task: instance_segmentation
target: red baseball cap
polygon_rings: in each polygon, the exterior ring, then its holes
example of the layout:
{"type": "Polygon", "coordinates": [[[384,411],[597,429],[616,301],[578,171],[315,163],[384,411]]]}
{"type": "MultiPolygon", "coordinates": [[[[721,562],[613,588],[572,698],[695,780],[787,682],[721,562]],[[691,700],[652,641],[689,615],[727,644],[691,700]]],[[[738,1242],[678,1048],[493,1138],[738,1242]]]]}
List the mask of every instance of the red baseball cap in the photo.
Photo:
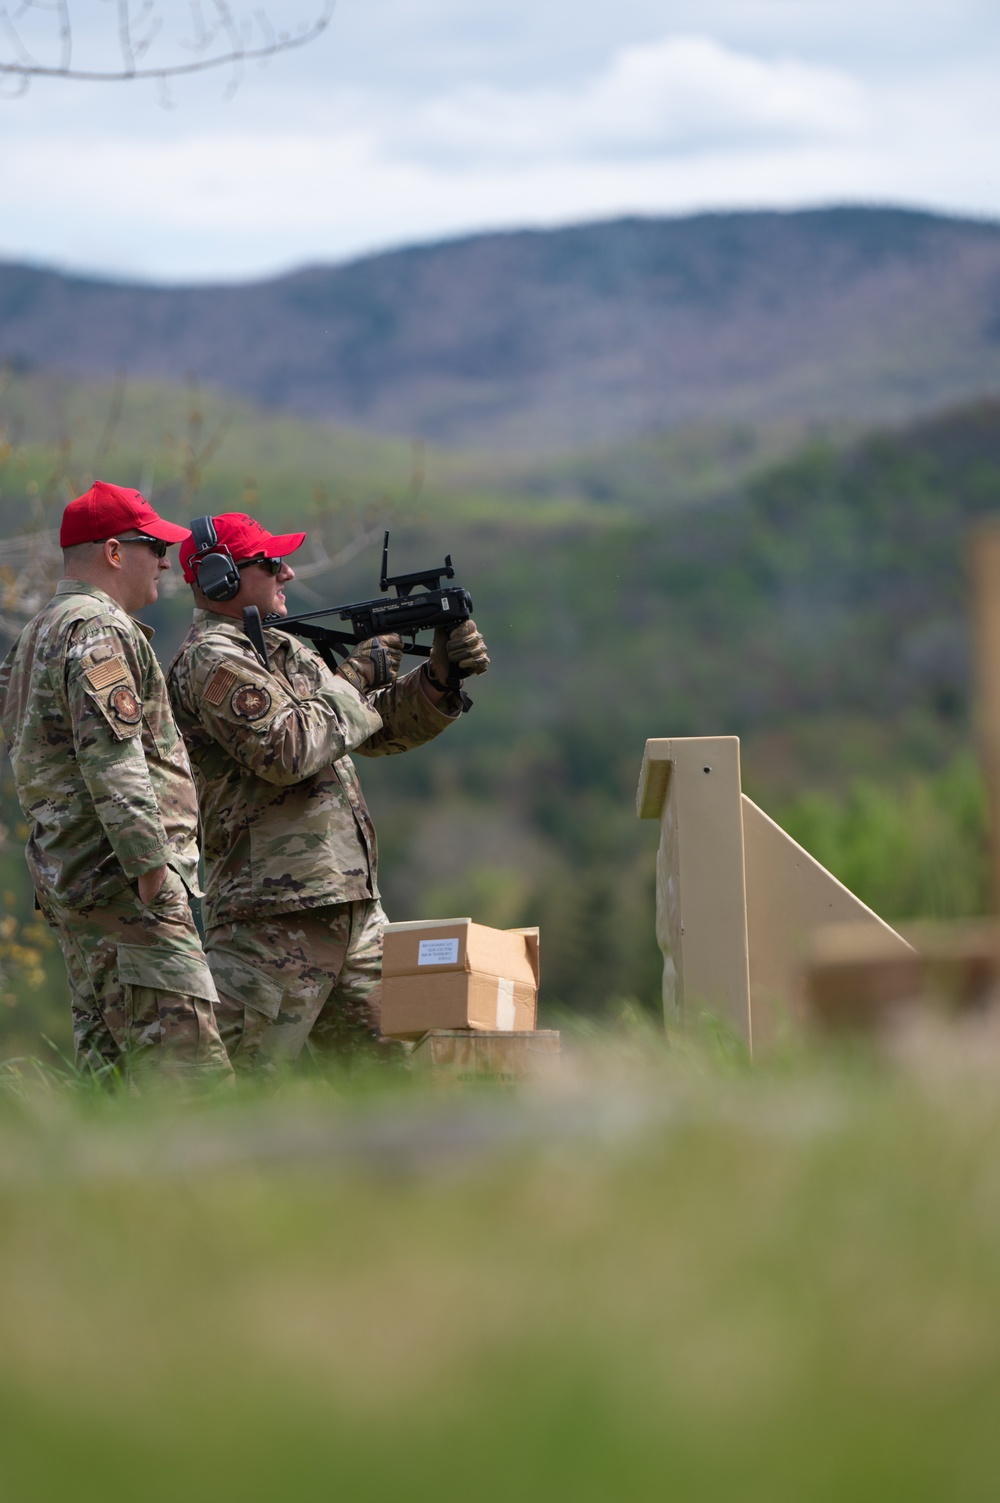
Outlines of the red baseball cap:
{"type": "Polygon", "coordinates": [[[138,491],[95,480],[87,492],[68,503],[64,510],[60,531],[60,547],[67,548],[81,543],[101,541],[123,531],[138,530],[166,543],[177,543],[190,536],[189,530],[161,518],[138,491]]]}
{"type": "MultiPolygon", "coordinates": [[[[212,518],[219,545],[227,548],[234,561],[238,562],[261,555],[265,557],[283,557],[297,550],[305,540],[305,532],[277,535],[273,535],[247,514],[227,513],[212,518]]],[[[189,533],[179,552],[179,561],[185,581],[194,583],[195,574],[189,563],[196,552],[193,538],[189,533]]]]}

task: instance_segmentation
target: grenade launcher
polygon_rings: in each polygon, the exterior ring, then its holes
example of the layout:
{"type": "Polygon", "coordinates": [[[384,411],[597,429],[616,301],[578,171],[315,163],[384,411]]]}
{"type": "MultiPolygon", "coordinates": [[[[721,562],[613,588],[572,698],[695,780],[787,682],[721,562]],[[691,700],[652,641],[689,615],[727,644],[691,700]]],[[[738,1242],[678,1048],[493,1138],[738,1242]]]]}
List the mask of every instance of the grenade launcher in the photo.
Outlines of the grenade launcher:
{"type": "MultiPolygon", "coordinates": [[[[450,629],[471,618],[472,598],[464,588],[456,585],[442,585],[442,580],[452,580],[455,576],[450,554],[441,566],[391,577],[388,573],[388,530],[384,536],[379,587],[384,596],[392,589],[392,596],[286,616],[269,615],[263,624],[276,627],[310,641],[332,670],[338,667],[337,652],[347,658],[353,646],[374,636],[396,633],[404,639],[403,653],[428,658],[431,648],[415,642],[416,633],[441,627],[450,629]],[[321,622],[331,616],[349,624],[349,629],[339,629],[321,622]]],[[[448,687],[461,693],[461,681],[454,672],[448,678],[448,687]]],[[[463,710],[472,704],[463,693],[463,710]]]]}

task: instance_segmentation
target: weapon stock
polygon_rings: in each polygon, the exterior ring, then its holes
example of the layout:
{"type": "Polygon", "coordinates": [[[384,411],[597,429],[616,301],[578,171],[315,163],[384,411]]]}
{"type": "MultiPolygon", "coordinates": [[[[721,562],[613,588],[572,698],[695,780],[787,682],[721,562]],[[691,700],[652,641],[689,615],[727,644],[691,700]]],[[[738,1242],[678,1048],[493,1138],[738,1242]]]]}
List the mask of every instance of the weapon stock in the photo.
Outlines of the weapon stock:
{"type": "Polygon", "coordinates": [[[242,613],[243,629],[245,634],[254,648],[265,670],[270,671],[270,666],[259,609],[256,605],[244,607],[242,613]]]}

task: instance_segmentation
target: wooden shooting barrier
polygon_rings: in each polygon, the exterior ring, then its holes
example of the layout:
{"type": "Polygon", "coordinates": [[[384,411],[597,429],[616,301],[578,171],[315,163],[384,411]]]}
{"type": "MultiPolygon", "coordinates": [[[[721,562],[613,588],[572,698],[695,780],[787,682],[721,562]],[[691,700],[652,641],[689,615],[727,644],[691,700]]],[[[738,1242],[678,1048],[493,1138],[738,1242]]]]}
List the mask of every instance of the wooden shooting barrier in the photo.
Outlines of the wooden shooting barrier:
{"type": "Polygon", "coordinates": [[[847,925],[887,958],[912,958],[913,947],[827,871],[741,791],[738,737],[651,739],[646,744],[637,797],[638,817],[660,821],[656,890],[656,935],[664,957],[663,1005],[668,1028],[707,1012],[727,1022],[748,1045],[766,1043],[781,1016],[801,1010],[801,980],[810,945],[821,930],[847,925]]]}

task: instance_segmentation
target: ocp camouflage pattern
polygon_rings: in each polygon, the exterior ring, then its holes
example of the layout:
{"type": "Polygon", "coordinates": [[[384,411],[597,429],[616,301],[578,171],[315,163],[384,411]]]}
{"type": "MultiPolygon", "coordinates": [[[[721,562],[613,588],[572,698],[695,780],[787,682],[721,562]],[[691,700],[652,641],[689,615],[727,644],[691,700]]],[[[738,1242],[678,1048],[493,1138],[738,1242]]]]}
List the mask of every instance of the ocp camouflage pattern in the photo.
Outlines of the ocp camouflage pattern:
{"type": "Polygon", "coordinates": [[[231,1071],[214,1014],[217,990],[192,918],[185,886],[175,872],[169,870],[161,890],[148,906],[128,889],[104,904],[82,910],[70,909],[46,896],[42,900],[43,914],[56,932],[65,959],[70,987],[74,1039],[78,1065],[99,1075],[113,1071],[129,1077],[148,1066],[181,1075],[229,1075],[231,1071]]]}
{"type": "Polygon", "coordinates": [[[193,764],[201,808],[206,876],[205,926],[378,897],[376,836],[349,752],[371,757],[403,752],[431,740],[458,717],[434,705],[421,688],[418,669],[368,698],[332,672],[313,649],[279,628],[264,632],[272,671],[265,671],[237,621],[200,608],[167,676],[171,702],[193,764]]]}
{"type": "Polygon", "coordinates": [[[198,894],[197,797],[187,753],[173,720],[163,675],[149,642],[152,630],[132,618],[101,589],[71,580],[62,580],[52,601],[25,627],[0,669],[0,718],[22,810],[30,827],[26,855],[36,891],[71,910],[109,902],[141,875],[167,862],[192,892],[198,894]]]}
{"type": "Polygon", "coordinates": [[[206,951],[219,996],[215,1011],[221,1035],[236,1072],[268,1073],[296,1060],[307,1042],[315,1055],[345,1057],[376,1052],[384,1057],[400,1050],[381,1036],[381,966],[385,917],[378,900],[325,905],[314,909],[218,925],[208,931],[206,951]]]}

